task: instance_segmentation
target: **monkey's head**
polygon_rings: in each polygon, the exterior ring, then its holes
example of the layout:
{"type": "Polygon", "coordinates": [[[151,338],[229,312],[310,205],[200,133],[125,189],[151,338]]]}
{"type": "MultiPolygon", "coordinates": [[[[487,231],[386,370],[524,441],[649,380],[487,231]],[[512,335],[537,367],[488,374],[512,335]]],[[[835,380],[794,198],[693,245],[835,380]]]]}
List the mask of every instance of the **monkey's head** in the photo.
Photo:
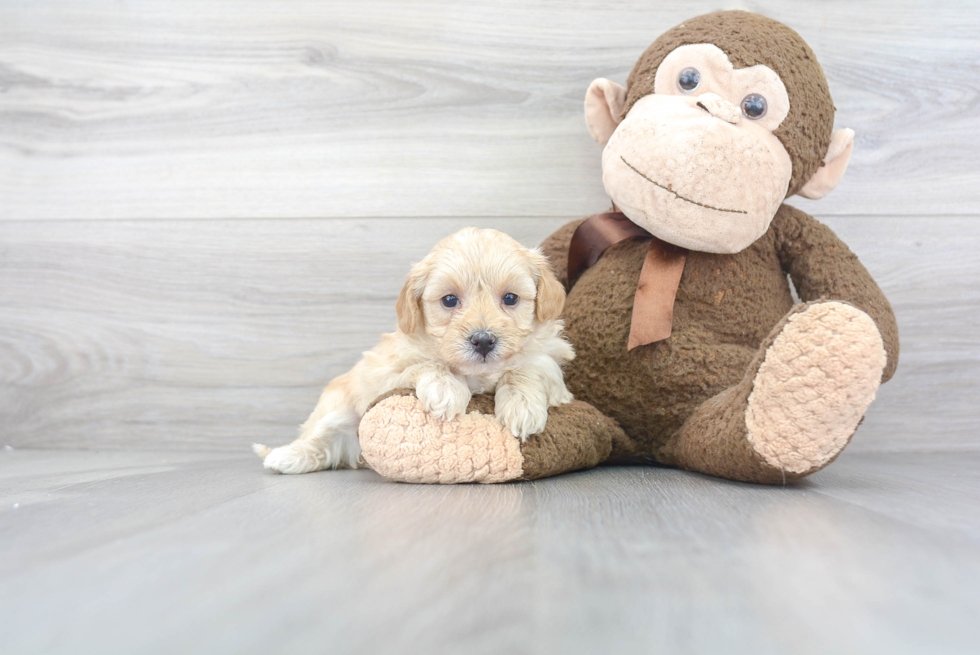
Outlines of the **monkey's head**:
{"type": "Polygon", "coordinates": [[[834,188],[843,176],[852,151],[854,132],[848,129],[833,131],[834,109],[824,74],[811,49],[796,32],[776,21],[744,11],[724,11],[696,17],[666,32],[645,51],[629,75],[626,88],[603,78],[593,81],[586,95],[585,114],[590,133],[604,148],[602,160],[604,186],[618,208],[637,224],[669,243],[704,252],[731,253],[741,251],[765,233],[784,198],[796,194],[818,199],[834,188]]]}

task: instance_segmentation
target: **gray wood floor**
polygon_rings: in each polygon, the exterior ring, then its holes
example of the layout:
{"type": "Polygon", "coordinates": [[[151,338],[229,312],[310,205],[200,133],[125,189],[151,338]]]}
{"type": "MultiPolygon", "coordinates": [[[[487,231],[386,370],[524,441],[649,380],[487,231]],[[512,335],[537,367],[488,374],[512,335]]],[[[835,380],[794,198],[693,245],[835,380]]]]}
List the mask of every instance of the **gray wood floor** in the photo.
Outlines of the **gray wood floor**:
{"type": "Polygon", "coordinates": [[[434,487],[387,483],[371,471],[326,472],[296,477],[265,474],[256,459],[244,455],[16,450],[0,452],[0,639],[3,653],[126,654],[327,653],[975,653],[980,596],[980,454],[944,453],[846,453],[831,467],[794,487],[774,488],[721,481],[683,472],[652,468],[607,468],[530,483],[484,486],[434,487]]]}

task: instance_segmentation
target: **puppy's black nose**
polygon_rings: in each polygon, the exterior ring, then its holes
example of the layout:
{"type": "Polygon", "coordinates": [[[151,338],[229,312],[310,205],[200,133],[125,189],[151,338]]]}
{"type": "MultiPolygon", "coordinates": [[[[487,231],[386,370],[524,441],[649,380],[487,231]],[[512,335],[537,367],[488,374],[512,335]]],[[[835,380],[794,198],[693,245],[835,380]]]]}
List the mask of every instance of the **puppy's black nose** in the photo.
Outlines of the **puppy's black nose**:
{"type": "Polygon", "coordinates": [[[494,348],[496,339],[492,334],[486,331],[478,331],[470,335],[470,341],[478,353],[485,358],[494,348]]]}

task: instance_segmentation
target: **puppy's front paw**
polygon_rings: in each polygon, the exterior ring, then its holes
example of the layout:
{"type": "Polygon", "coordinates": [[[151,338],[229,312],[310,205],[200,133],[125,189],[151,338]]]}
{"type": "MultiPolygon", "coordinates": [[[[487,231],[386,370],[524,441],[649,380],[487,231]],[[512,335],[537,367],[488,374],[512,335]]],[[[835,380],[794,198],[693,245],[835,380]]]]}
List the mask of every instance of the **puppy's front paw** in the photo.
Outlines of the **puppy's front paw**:
{"type": "Polygon", "coordinates": [[[323,469],[326,457],[315,449],[294,444],[271,449],[256,444],[253,448],[258,455],[264,456],[263,463],[265,468],[281,474],[299,474],[317,471],[323,469]]]}
{"type": "Polygon", "coordinates": [[[497,389],[495,396],[495,416],[497,420],[523,441],[531,435],[541,433],[547,424],[548,414],[548,405],[545,398],[535,399],[511,385],[505,385],[497,389]]]}
{"type": "Polygon", "coordinates": [[[448,373],[444,374],[436,373],[422,376],[416,387],[416,395],[423,403],[427,412],[440,419],[451,419],[459,415],[464,414],[471,398],[470,390],[462,380],[448,373]]]}

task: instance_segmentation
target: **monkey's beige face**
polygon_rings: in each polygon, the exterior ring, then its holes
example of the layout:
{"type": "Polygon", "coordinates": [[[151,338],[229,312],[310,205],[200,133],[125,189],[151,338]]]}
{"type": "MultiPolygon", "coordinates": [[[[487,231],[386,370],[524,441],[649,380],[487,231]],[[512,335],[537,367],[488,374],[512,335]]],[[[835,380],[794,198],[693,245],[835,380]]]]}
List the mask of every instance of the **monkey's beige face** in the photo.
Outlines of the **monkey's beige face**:
{"type": "Polygon", "coordinates": [[[736,70],[722,50],[710,43],[678,47],[665,58],[657,70],[653,93],[636,102],[608,139],[602,158],[604,187],[615,203],[631,220],[667,242],[694,250],[718,253],[739,252],[764,234],[787,192],[793,166],[787,151],[773,133],[789,112],[789,98],[779,75],[762,65],[736,70]]]}
{"type": "MultiPolygon", "coordinates": [[[[557,319],[564,301],[564,291],[551,272],[546,259],[538,252],[527,249],[508,236],[498,231],[467,228],[440,242],[426,258],[414,268],[406,285],[409,294],[416,293],[420,325],[414,326],[436,341],[440,358],[455,372],[467,375],[479,375],[493,371],[522,349],[526,341],[541,321],[557,319]]],[[[402,330],[408,332],[404,314],[412,310],[399,299],[399,323],[402,330]]]]}

